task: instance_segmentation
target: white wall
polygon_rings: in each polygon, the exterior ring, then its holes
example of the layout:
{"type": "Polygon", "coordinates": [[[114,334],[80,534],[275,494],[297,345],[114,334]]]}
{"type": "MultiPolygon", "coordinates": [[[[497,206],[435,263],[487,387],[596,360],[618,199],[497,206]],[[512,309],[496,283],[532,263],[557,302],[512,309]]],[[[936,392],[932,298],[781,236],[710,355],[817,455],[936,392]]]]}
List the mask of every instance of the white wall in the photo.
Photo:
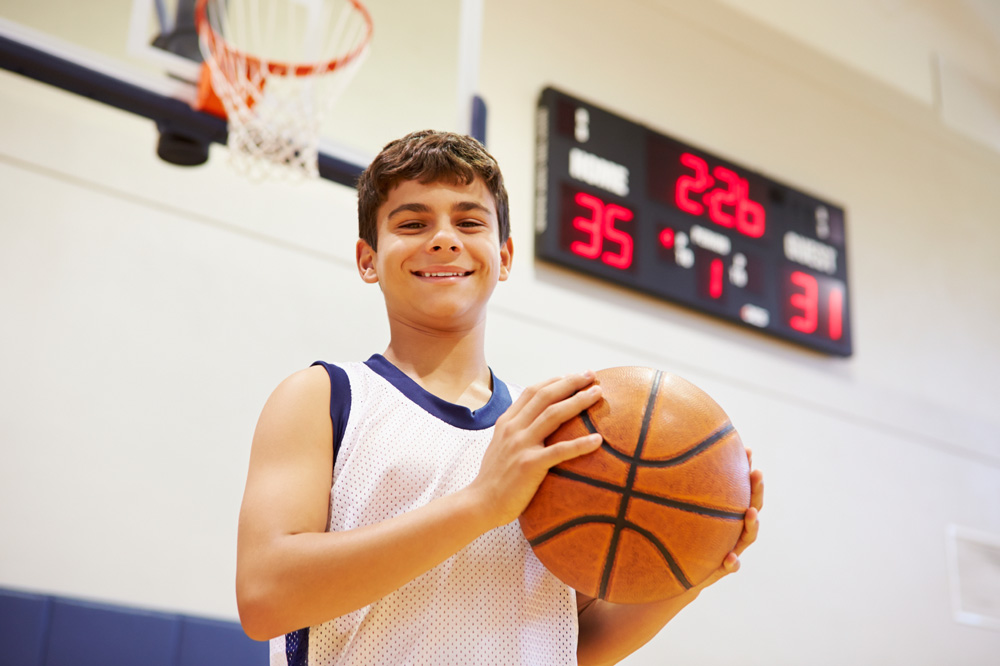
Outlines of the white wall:
{"type": "MultiPolygon", "coordinates": [[[[1000,155],[944,127],[932,109],[717,2],[507,0],[487,3],[481,87],[489,108],[489,146],[505,170],[510,191],[516,252],[513,279],[498,289],[491,312],[490,359],[499,374],[522,384],[580,368],[638,364],[669,369],[702,385],[726,408],[766,476],[768,489],[760,542],[745,554],[743,571],[710,590],[628,663],[763,664],[991,664],[1000,652],[1000,633],[953,622],[944,541],[949,523],[1000,534],[1000,446],[992,378],[998,375],[1000,155]],[[544,85],[553,85],[846,206],[856,355],[848,359],[829,358],[536,262],[532,258],[534,107],[544,85]]],[[[150,123],[0,71],[0,98],[6,122],[0,132],[0,369],[0,585],[232,618],[235,524],[253,425],[262,403],[279,379],[316,359],[357,359],[384,348],[387,333],[378,291],[360,283],[353,267],[354,191],[333,184],[251,184],[229,173],[221,148],[206,167],[188,171],[158,162],[150,123]]],[[[376,105],[362,136],[369,149],[387,139],[377,128],[400,126],[401,107],[376,105]]],[[[422,99],[422,118],[451,118],[453,99],[422,99]]],[[[412,33],[452,46],[430,18],[412,33]]],[[[408,47],[391,39],[380,47],[405,60],[408,47]]],[[[375,66],[393,91],[392,57],[375,66]]]]}

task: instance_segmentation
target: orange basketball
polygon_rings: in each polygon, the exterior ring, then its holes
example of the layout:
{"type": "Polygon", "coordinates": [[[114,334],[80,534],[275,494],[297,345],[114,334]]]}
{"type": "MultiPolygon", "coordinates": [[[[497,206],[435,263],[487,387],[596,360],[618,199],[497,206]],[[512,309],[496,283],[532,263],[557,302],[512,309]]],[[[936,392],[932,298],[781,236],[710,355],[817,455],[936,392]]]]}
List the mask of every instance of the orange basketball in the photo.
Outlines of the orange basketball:
{"type": "Polygon", "coordinates": [[[705,392],[678,376],[645,367],[620,367],[597,371],[596,380],[603,388],[603,400],[564,424],[547,440],[547,444],[596,432],[605,438],[600,449],[552,468],[519,520],[521,527],[539,560],[561,580],[582,593],[616,603],[644,603],[673,597],[707,578],[734,547],[742,531],[744,515],[750,503],[749,465],[743,444],[725,412],[705,392]]]}

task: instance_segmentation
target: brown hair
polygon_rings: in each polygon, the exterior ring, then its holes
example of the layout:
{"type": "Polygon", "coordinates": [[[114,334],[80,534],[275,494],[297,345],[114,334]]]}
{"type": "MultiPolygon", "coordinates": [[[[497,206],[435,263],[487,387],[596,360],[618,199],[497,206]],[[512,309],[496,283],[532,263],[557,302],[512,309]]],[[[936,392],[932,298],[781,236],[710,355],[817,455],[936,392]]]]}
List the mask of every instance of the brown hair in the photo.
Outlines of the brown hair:
{"type": "Polygon", "coordinates": [[[425,184],[441,181],[470,184],[478,177],[482,179],[495,200],[501,244],[507,241],[510,232],[508,198],[499,165],[479,141],[471,137],[449,132],[422,130],[388,143],[358,178],[358,211],[359,237],[377,251],[377,210],[386,200],[390,191],[402,181],[413,180],[425,184]]]}

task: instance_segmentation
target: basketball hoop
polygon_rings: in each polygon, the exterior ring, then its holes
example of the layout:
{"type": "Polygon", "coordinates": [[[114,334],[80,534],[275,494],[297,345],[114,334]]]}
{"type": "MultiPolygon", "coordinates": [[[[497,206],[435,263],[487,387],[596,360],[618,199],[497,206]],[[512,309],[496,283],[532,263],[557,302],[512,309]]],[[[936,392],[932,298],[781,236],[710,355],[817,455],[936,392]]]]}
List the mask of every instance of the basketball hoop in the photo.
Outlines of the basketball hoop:
{"type": "Polygon", "coordinates": [[[359,0],[196,0],[195,17],[204,59],[197,108],[227,118],[230,161],[239,172],[259,178],[281,175],[318,176],[318,147],[321,119],[335,103],[363,61],[371,41],[373,25],[369,12],[359,0]]]}

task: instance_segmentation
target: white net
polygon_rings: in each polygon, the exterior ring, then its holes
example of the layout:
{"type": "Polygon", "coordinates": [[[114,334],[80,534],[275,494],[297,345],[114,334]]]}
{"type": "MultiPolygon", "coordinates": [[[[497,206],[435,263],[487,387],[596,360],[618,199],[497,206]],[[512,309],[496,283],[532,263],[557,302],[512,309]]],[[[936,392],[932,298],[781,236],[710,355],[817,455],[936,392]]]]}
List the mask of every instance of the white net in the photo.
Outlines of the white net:
{"type": "Polygon", "coordinates": [[[212,87],[225,109],[228,122],[228,144],[232,166],[249,177],[317,176],[320,120],[339,97],[364,59],[371,38],[372,23],[366,8],[357,0],[198,0],[197,11],[202,52],[211,73],[212,87]]]}

